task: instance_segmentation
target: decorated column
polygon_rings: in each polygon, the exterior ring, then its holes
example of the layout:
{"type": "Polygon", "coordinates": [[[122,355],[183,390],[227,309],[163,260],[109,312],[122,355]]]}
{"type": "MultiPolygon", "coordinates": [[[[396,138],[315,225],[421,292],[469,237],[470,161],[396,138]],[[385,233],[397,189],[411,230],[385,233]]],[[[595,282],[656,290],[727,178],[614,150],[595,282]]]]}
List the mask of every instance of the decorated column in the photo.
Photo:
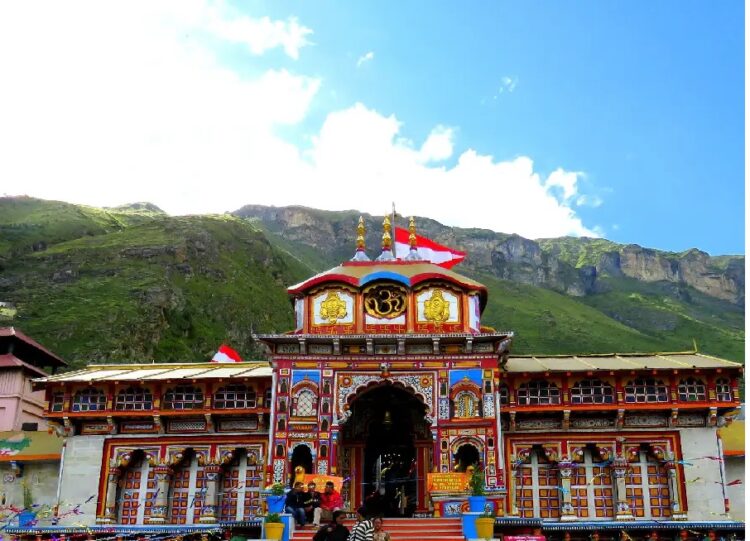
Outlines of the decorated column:
{"type": "Polygon", "coordinates": [[[116,522],[117,518],[116,509],[116,497],[118,481],[122,473],[121,469],[115,465],[111,465],[108,475],[107,482],[107,486],[105,494],[105,499],[103,503],[104,512],[103,516],[97,518],[97,522],[103,524],[110,524],[116,522]]]}
{"type": "Polygon", "coordinates": [[[572,505],[571,482],[571,477],[573,469],[577,466],[565,456],[558,462],[558,468],[560,475],[560,491],[562,496],[561,501],[561,521],[572,521],[577,519],[575,511],[572,505]]]}
{"type": "Polygon", "coordinates": [[[219,485],[222,469],[222,464],[213,462],[205,465],[206,494],[199,521],[201,523],[215,523],[217,520],[219,485]]]}
{"type": "Polygon", "coordinates": [[[627,499],[625,483],[625,477],[628,465],[627,461],[624,457],[620,456],[614,459],[612,465],[612,469],[614,473],[616,504],[616,520],[633,520],[632,512],[627,499]]]}
{"type": "Polygon", "coordinates": [[[672,513],[672,518],[678,520],[687,518],[680,505],[679,494],[679,489],[677,465],[672,456],[671,455],[664,465],[667,471],[668,477],[668,483],[670,498],[670,502],[672,513]]]}
{"type": "Polygon", "coordinates": [[[154,497],[154,504],[151,509],[151,514],[148,518],[148,524],[161,524],[166,523],[168,511],[168,497],[171,478],[174,472],[170,466],[165,464],[160,464],[153,467],[157,483],[157,490],[154,497]]]}

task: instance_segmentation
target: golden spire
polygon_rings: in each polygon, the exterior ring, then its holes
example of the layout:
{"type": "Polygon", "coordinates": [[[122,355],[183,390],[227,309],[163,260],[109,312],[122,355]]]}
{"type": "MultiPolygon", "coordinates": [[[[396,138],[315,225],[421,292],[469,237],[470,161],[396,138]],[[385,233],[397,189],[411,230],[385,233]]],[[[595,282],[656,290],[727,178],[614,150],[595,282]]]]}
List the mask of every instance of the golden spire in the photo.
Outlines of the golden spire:
{"type": "Polygon", "coordinates": [[[391,250],[391,243],[392,239],[391,236],[391,224],[389,216],[385,216],[383,223],[383,228],[382,245],[383,251],[391,250]]]}
{"type": "Polygon", "coordinates": [[[379,261],[391,261],[395,259],[392,252],[391,222],[389,216],[385,215],[383,223],[382,249],[381,255],[376,259],[379,261]]]}
{"type": "Polygon", "coordinates": [[[350,261],[368,261],[370,260],[365,251],[365,235],[366,231],[364,221],[362,216],[360,216],[357,226],[356,251],[354,256],[350,261]]]}
{"type": "Polygon", "coordinates": [[[417,261],[421,260],[417,247],[416,230],[415,219],[412,215],[409,220],[409,224],[408,228],[409,232],[409,252],[404,259],[408,261],[417,261]]]}

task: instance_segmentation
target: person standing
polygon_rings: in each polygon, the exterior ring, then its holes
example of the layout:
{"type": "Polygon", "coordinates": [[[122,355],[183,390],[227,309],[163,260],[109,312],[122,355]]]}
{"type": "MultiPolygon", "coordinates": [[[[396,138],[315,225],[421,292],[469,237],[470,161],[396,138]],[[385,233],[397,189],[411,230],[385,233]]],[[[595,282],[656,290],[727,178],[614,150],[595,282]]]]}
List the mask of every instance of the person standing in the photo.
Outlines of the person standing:
{"type": "Polygon", "coordinates": [[[337,510],[332,513],[332,518],[331,523],[319,529],[317,533],[313,537],[313,541],[348,541],[350,533],[348,529],[343,524],[345,517],[344,511],[337,510]]]}
{"type": "Polygon", "coordinates": [[[354,526],[349,537],[348,541],[373,541],[373,537],[374,529],[372,521],[368,519],[368,513],[365,507],[363,506],[357,509],[357,522],[354,526]]]}
{"type": "Polygon", "coordinates": [[[321,495],[320,502],[320,506],[316,509],[314,509],[313,518],[313,526],[319,526],[322,520],[327,521],[332,519],[332,515],[334,512],[343,508],[343,501],[341,495],[335,490],[333,481],[328,481],[325,486],[324,491],[321,495]]]}
{"type": "Polygon", "coordinates": [[[306,495],[303,491],[304,485],[302,482],[296,482],[292,490],[287,495],[285,502],[285,512],[293,515],[298,527],[302,528],[306,524],[305,503],[306,495]]]}
{"type": "Polygon", "coordinates": [[[373,541],[391,541],[391,537],[389,533],[383,530],[383,517],[375,517],[372,521],[374,530],[373,533],[373,541]]]}

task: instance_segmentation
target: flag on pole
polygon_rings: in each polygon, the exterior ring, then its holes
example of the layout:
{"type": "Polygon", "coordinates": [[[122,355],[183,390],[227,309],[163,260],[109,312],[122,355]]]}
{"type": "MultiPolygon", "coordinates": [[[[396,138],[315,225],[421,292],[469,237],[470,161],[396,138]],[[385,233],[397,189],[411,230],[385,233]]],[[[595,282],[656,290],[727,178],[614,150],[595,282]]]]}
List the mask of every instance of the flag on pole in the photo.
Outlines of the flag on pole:
{"type": "MultiPolygon", "coordinates": [[[[425,260],[438,265],[447,269],[459,263],[466,257],[465,253],[439,244],[425,237],[416,234],[416,246],[420,259],[425,260]]],[[[394,244],[396,252],[397,259],[405,259],[410,250],[409,239],[409,231],[403,228],[395,227],[395,240],[394,244]]]]}
{"type": "Polygon", "coordinates": [[[222,344],[217,352],[212,359],[211,362],[221,363],[242,362],[240,355],[234,350],[228,346],[224,344],[222,344]]]}

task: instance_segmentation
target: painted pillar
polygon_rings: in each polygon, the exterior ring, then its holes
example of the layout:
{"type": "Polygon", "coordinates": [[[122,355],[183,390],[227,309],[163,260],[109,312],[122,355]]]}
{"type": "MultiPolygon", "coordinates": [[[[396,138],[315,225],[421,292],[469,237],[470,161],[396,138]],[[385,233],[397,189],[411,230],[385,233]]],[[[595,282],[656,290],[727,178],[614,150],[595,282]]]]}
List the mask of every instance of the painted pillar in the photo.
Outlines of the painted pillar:
{"type": "Polygon", "coordinates": [[[670,459],[665,464],[668,476],[668,482],[670,497],[670,501],[672,513],[672,519],[676,519],[678,520],[687,518],[686,514],[683,511],[680,504],[679,489],[677,466],[674,460],[670,459]]]}
{"type": "Polygon", "coordinates": [[[115,523],[117,519],[116,502],[117,485],[122,472],[120,468],[114,467],[109,470],[107,481],[107,486],[105,494],[105,500],[103,504],[104,512],[103,516],[97,518],[97,522],[103,524],[110,524],[115,523]]]}
{"type": "Polygon", "coordinates": [[[153,467],[157,483],[157,491],[154,498],[154,504],[151,510],[151,514],[147,520],[148,524],[163,524],[167,522],[168,508],[168,497],[171,478],[174,472],[169,465],[160,464],[153,467]]]}
{"type": "Polygon", "coordinates": [[[521,465],[515,456],[511,455],[510,474],[507,478],[508,483],[507,490],[507,495],[510,505],[510,516],[518,516],[519,514],[517,506],[517,501],[515,492],[516,488],[516,480],[518,473],[518,469],[521,465]]]}
{"type": "Polygon", "coordinates": [[[219,485],[222,469],[221,463],[208,463],[205,468],[206,492],[204,503],[199,520],[200,523],[213,523],[217,522],[218,501],[219,491],[219,485]]]}
{"type": "Polygon", "coordinates": [[[573,470],[576,466],[573,462],[565,459],[558,462],[558,468],[560,475],[561,507],[561,521],[573,521],[578,518],[572,505],[571,481],[571,477],[573,470]]]}
{"type": "Polygon", "coordinates": [[[625,484],[625,477],[628,465],[627,460],[621,456],[614,459],[612,465],[612,470],[614,473],[614,484],[616,503],[616,511],[615,520],[633,520],[632,512],[627,499],[625,484]]]}

